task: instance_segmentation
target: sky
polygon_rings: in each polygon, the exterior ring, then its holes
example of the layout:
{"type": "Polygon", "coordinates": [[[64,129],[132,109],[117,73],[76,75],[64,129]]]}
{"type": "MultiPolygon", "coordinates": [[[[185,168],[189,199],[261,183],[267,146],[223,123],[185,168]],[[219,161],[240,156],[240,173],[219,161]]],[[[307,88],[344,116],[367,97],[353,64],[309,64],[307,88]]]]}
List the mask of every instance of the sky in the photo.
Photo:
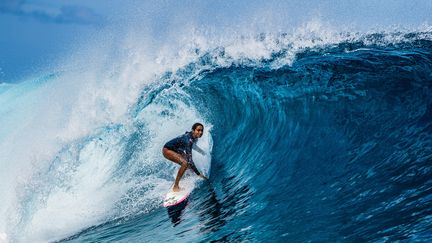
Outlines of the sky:
{"type": "Polygon", "coordinates": [[[149,1],[127,0],[0,0],[0,83],[5,82],[10,83],[19,82],[45,69],[68,53],[77,43],[81,43],[106,29],[113,29],[113,33],[124,34],[124,29],[129,28],[135,31],[143,31],[158,42],[172,37],[173,33],[180,32],[186,26],[192,26],[198,29],[211,29],[222,34],[227,29],[239,29],[243,30],[253,28],[260,32],[285,32],[314,19],[318,19],[337,27],[344,27],[360,31],[367,31],[371,29],[385,29],[392,26],[397,26],[414,29],[422,25],[432,25],[432,0],[313,0],[270,0],[266,1],[252,0],[225,1],[219,0],[149,1]]]}

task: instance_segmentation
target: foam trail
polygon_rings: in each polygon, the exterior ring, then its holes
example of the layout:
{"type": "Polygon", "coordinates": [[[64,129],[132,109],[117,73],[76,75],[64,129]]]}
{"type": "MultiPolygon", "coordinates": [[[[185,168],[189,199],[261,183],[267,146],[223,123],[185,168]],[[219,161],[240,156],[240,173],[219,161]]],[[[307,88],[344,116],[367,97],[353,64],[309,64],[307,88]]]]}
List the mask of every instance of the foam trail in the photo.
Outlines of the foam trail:
{"type": "MultiPolygon", "coordinates": [[[[8,200],[3,201],[5,210],[6,219],[4,229],[13,240],[42,242],[54,240],[65,237],[84,228],[117,218],[127,216],[140,211],[147,211],[159,206],[159,201],[172,182],[172,174],[176,168],[173,164],[166,161],[160,154],[160,149],[164,142],[184,131],[190,130],[190,125],[197,121],[203,122],[207,128],[211,128],[188,103],[186,94],[180,95],[186,98],[172,106],[172,102],[167,102],[171,96],[179,96],[181,91],[174,87],[165,91],[161,96],[132,117],[123,119],[131,114],[124,113],[124,108],[119,112],[115,110],[117,105],[127,106],[127,102],[117,96],[106,96],[109,90],[89,96],[87,90],[81,91],[82,86],[87,89],[92,85],[99,87],[99,83],[77,85],[74,93],[68,90],[69,95],[82,96],[80,100],[67,99],[66,90],[64,96],[60,99],[61,87],[54,85],[68,80],[68,74],[62,74],[46,83],[41,92],[20,94],[41,102],[41,96],[48,94],[54,89],[58,98],[57,102],[71,111],[55,113],[48,118],[53,124],[47,127],[43,134],[53,133],[53,141],[48,139],[37,148],[48,153],[43,158],[39,153],[37,158],[23,159],[33,165],[31,170],[24,174],[21,166],[26,167],[27,163],[20,163],[11,170],[11,186],[4,188],[16,188],[4,194],[8,200]],[[132,157],[124,158],[131,148],[132,144],[140,144],[141,148],[133,152],[132,157]],[[17,181],[12,180],[13,175],[21,174],[17,181]],[[47,145],[56,145],[48,152],[47,145]],[[65,123],[57,129],[56,124],[65,123]],[[136,132],[144,137],[136,137],[136,132]],[[105,116],[106,114],[115,115],[114,117],[105,116]],[[77,118],[85,116],[85,120],[77,118]]],[[[45,107],[36,102],[37,112],[36,117],[45,113],[45,107]]],[[[20,133],[19,139],[27,138],[20,133]]],[[[26,111],[22,119],[30,114],[26,111]]],[[[18,105],[10,103],[11,108],[18,105]]],[[[209,144],[203,144],[209,149],[209,144]]]]}
{"type": "Polygon", "coordinates": [[[141,86],[158,72],[152,68],[152,63],[146,64],[146,56],[137,54],[135,58],[128,55],[124,56],[128,61],[122,61],[116,52],[117,62],[105,65],[103,57],[108,53],[106,49],[109,45],[107,40],[104,46],[94,44],[92,48],[83,51],[82,55],[73,55],[56,68],[53,73],[41,78],[3,87],[0,99],[1,126],[0,131],[0,143],[3,148],[0,152],[1,167],[0,176],[4,181],[0,184],[0,193],[3,199],[0,203],[0,232],[7,232],[10,239],[33,240],[43,241],[57,239],[83,227],[94,224],[107,217],[106,212],[115,202],[112,197],[125,187],[121,182],[105,186],[103,190],[98,190],[110,177],[115,164],[121,154],[117,149],[95,153],[102,146],[117,146],[118,138],[109,139],[103,143],[94,137],[107,124],[121,124],[125,121],[124,127],[129,126],[125,120],[129,105],[136,101],[141,86]],[[63,208],[73,208],[77,211],[66,212],[63,208]],[[89,60],[87,55],[99,57],[89,60]],[[88,200],[90,196],[96,196],[92,202],[88,200]],[[49,174],[48,178],[44,178],[44,173],[49,174]],[[93,214],[89,215],[89,209],[93,214]]]}

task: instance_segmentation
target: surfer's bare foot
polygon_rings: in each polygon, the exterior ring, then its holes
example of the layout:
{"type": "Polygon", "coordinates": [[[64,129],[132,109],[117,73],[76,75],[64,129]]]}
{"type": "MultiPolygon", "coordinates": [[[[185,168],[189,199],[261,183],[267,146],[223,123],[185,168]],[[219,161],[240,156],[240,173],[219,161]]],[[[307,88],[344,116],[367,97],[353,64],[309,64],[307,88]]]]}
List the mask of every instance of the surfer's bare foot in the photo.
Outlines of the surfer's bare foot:
{"type": "Polygon", "coordinates": [[[179,192],[180,190],[179,186],[173,186],[173,192],[179,192]]]}

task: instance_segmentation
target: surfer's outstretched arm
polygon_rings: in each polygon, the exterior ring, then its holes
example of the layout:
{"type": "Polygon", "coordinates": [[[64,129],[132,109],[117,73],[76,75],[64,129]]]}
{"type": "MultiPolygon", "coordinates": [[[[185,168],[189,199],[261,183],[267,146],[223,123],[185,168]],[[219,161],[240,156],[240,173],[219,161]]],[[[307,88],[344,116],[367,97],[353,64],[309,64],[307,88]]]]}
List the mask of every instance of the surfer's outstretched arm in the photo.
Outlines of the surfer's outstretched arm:
{"type": "Polygon", "coordinates": [[[191,155],[187,155],[188,165],[188,167],[194,171],[198,176],[204,179],[208,179],[209,178],[205,176],[201,173],[199,171],[196,167],[192,159],[192,155],[190,154],[191,155]]]}
{"type": "Polygon", "coordinates": [[[204,156],[206,155],[205,151],[196,145],[196,143],[193,143],[192,149],[198,152],[204,156]]]}

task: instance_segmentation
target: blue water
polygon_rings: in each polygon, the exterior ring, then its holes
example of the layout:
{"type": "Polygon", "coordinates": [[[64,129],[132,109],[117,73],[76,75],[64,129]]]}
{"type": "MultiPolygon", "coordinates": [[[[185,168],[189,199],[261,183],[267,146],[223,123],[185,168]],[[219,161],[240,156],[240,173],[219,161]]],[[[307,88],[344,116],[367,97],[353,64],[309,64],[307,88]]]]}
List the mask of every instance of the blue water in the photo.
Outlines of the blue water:
{"type": "MultiPolygon", "coordinates": [[[[226,46],[196,51],[198,58],[173,71],[166,71],[141,87],[136,99],[132,101],[123,120],[106,123],[80,137],[62,144],[52,157],[40,159],[44,165],[16,192],[19,209],[7,218],[16,225],[6,232],[11,240],[22,241],[32,239],[37,232],[37,239],[62,242],[154,242],[165,241],[198,242],[251,242],[274,241],[278,242],[331,241],[353,242],[416,241],[431,241],[432,234],[432,33],[428,32],[389,33],[366,34],[336,42],[315,44],[295,49],[287,36],[279,35],[271,40],[279,46],[262,58],[230,55],[226,46]],[[210,181],[200,181],[185,205],[169,210],[160,206],[161,198],[172,181],[177,168],[160,157],[160,146],[168,139],[182,133],[196,120],[203,122],[213,141],[210,181]],[[54,209],[70,212],[54,222],[66,225],[58,235],[37,225],[41,219],[56,218],[54,209]],[[77,200],[76,204],[55,204],[56,200],[77,200]]],[[[269,38],[263,33],[253,41],[267,43],[269,38]]]]}

